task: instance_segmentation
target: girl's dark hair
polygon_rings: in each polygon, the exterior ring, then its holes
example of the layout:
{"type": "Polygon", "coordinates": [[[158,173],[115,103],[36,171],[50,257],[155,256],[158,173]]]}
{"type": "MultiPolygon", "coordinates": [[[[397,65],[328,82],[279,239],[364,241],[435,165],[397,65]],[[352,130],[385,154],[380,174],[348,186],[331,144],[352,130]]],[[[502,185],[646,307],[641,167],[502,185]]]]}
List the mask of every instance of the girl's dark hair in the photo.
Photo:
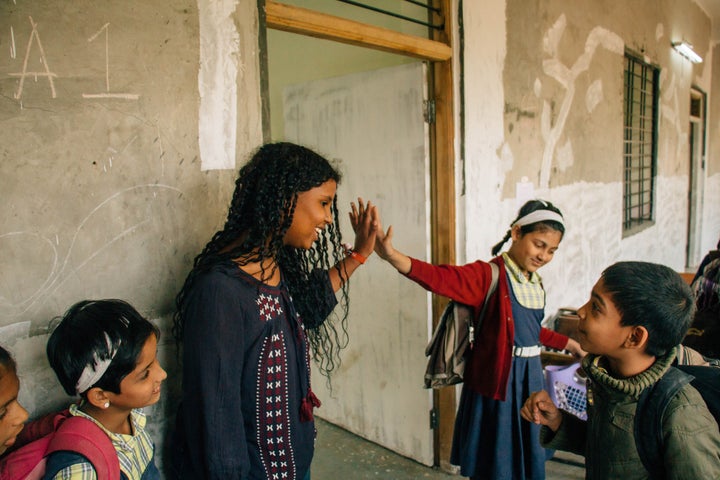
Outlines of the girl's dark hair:
{"type": "MultiPolygon", "coordinates": [[[[521,207],[516,218],[511,223],[511,225],[521,218],[537,210],[548,210],[556,213],[562,215],[559,209],[549,202],[537,199],[528,201],[521,207]]],[[[536,231],[544,231],[550,229],[558,231],[564,236],[565,230],[563,223],[552,220],[546,220],[525,225],[520,227],[522,235],[536,231]]],[[[491,253],[494,256],[498,255],[502,247],[511,237],[512,228],[508,229],[504,238],[492,248],[491,253]]]]}
{"type": "Polygon", "coordinates": [[[12,373],[16,373],[16,364],[10,353],[4,348],[0,345],[0,379],[8,372],[12,373]]]}
{"type": "Polygon", "coordinates": [[[655,356],[663,355],[671,348],[679,344],[685,335],[695,314],[695,303],[691,289],[678,273],[666,266],[652,263],[636,262],[618,262],[607,268],[602,274],[603,285],[621,316],[621,326],[644,326],[649,334],[646,350],[647,354],[655,356]]]}
{"type": "Polygon", "coordinates": [[[95,364],[96,359],[105,360],[113,357],[109,367],[100,379],[89,388],[96,387],[119,394],[121,381],[135,369],[140,353],[151,334],[159,338],[159,329],[143,317],[130,304],[121,300],[109,299],[107,300],[85,300],[75,304],[67,311],[53,331],[48,341],[46,349],[49,363],[67,394],[75,397],[77,383],[86,366],[95,364]]]}
{"type": "Polygon", "coordinates": [[[283,245],[283,237],[291,225],[299,194],[321,185],[331,179],[339,184],[341,176],[326,159],[308,148],[290,142],[264,144],[240,170],[224,227],[217,231],[194,261],[194,265],[177,297],[173,329],[179,351],[182,343],[185,318],[185,300],[199,273],[220,262],[233,261],[243,264],[258,262],[263,266],[266,259],[274,259],[292,296],[293,302],[305,326],[315,359],[322,373],[327,376],[340,364],[339,351],[347,345],[348,284],[345,272],[338,270],[342,280],[340,331],[336,329],[334,322],[318,317],[317,312],[331,310],[319,306],[327,303],[326,294],[308,281],[314,269],[332,269],[343,257],[342,243],[336,199],[332,203],[333,222],[321,232],[319,240],[308,250],[283,245]]]}

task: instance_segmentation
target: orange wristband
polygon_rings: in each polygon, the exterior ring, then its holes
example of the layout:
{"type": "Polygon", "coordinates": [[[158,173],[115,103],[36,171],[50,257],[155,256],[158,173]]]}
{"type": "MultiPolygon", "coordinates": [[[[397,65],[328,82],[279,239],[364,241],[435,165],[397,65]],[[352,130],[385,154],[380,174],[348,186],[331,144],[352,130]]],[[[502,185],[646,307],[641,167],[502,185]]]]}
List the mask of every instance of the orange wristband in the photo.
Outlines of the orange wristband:
{"type": "Polygon", "coordinates": [[[348,255],[352,258],[359,262],[360,264],[364,264],[366,262],[367,258],[357,252],[353,250],[349,250],[348,255]]]}
{"type": "Polygon", "coordinates": [[[363,264],[366,262],[367,258],[361,254],[353,250],[352,246],[349,244],[345,244],[345,243],[341,246],[343,246],[346,255],[354,259],[361,264],[363,264]]]}

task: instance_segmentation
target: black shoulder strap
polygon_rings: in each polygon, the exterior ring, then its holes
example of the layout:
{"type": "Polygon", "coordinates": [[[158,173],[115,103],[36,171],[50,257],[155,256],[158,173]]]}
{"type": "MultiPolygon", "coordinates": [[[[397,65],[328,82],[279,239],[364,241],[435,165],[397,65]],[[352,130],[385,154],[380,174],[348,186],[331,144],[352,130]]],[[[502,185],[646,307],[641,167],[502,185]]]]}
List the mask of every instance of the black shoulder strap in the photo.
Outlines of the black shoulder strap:
{"type": "Polygon", "coordinates": [[[662,446],[663,442],[662,433],[663,414],[669,402],[684,386],[693,380],[692,376],[674,367],[670,367],[663,377],[653,385],[645,389],[641,394],[637,404],[634,422],[634,434],[636,446],[642,463],[653,479],[664,479],[664,474],[662,455],[662,446]]]}

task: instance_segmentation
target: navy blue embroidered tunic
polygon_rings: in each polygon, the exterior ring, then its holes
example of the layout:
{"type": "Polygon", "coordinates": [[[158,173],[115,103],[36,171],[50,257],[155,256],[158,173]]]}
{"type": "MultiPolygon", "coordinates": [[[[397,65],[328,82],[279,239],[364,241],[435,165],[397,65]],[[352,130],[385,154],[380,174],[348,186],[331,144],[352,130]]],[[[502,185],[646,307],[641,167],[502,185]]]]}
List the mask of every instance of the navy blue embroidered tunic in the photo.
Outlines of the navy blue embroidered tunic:
{"type": "MultiPolygon", "coordinates": [[[[180,478],[271,480],[277,479],[302,480],[309,471],[314,449],[315,428],[312,420],[300,417],[302,402],[310,390],[309,348],[302,322],[294,308],[291,296],[283,283],[274,287],[263,284],[241,270],[233,262],[224,262],[199,275],[187,297],[183,349],[183,375],[182,402],[178,413],[174,465],[175,474],[180,478]]],[[[330,309],[335,306],[336,300],[326,271],[316,270],[309,280],[328,296],[330,309]]],[[[328,312],[318,312],[318,318],[327,318],[328,312]]]]}

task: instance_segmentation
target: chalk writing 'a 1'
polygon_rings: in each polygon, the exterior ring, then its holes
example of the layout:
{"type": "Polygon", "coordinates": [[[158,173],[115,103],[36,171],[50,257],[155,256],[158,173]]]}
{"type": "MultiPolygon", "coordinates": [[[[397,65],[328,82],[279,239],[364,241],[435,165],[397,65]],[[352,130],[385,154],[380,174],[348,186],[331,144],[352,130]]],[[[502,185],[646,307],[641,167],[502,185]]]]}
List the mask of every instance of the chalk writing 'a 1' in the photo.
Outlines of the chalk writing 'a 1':
{"type": "MultiPolygon", "coordinates": [[[[54,78],[58,76],[50,70],[45,52],[41,41],[36,22],[29,16],[29,20],[32,28],[23,61],[22,71],[17,73],[10,73],[9,75],[20,79],[14,97],[19,100],[22,99],[24,84],[27,77],[35,78],[42,77],[47,77],[49,84],[52,98],[56,98],[57,95],[54,83],[54,78]],[[39,51],[40,59],[43,71],[28,71],[28,63],[32,48],[36,44],[39,51]]],[[[110,24],[106,23],[93,35],[88,40],[89,43],[93,42],[100,34],[104,32],[105,44],[105,91],[98,93],[86,93],[82,94],[83,98],[91,99],[112,98],[116,99],[137,100],[139,95],[131,93],[114,93],[110,91],[109,44],[109,28],[110,24]]]]}

